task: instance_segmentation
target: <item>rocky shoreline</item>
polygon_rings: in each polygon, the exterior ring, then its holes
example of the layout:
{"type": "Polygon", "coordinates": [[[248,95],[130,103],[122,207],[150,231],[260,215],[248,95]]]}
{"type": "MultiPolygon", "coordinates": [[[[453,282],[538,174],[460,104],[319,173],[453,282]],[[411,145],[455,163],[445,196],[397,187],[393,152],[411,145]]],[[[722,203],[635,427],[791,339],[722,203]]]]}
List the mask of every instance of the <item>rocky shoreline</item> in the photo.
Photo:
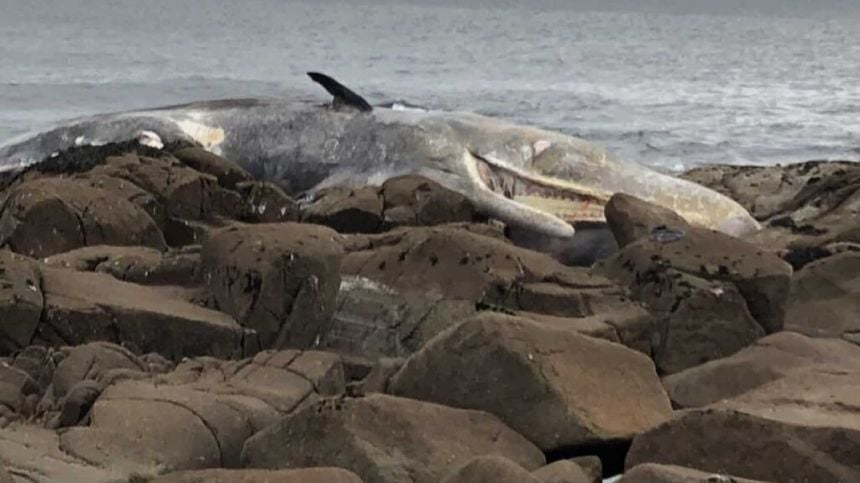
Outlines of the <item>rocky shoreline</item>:
{"type": "Polygon", "coordinates": [[[295,201],[272,183],[256,181],[236,164],[189,145],[159,150],[128,144],[75,148],[2,182],[0,217],[0,482],[521,482],[596,482],[622,474],[621,482],[860,482],[860,222],[860,164],[817,162],[763,168],[710,166],[683,175],[735,198],[762,222],[763,230],[743,240],[689,225],[675,214],[632,197],[616,194],[605,213],[620,250],[589,267],[569,267],[547,255],[516,246],[497,223],[482,218],[466,198],[419,177],[404,177],[356,190],[331,188],[311,201],[295,201]]]}

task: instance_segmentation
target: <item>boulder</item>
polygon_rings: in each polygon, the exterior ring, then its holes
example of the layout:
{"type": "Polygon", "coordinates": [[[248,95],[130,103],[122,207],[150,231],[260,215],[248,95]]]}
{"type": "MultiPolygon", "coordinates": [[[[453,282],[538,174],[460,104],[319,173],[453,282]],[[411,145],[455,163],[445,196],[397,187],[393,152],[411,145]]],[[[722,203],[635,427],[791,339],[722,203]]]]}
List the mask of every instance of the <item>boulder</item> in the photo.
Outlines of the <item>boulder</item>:
{"type": "Polygon", "coordinates": [[[42,289],[45,294],[45,310],[33,339],[49,346],[82,344],[93,341],[109,341],[133,348],[139,353],[158,352],[172,359],[203,354],[225,357],[241,354],[243,335],[242,328],[228,315],[175,299],[166,298],[162,293],[151,288],[116,280],[108,275],[54,268],[45,266],[42,270],[42,289]]]}
{"type": "Polygon", "coordinates": [[[45,264],[83,271],[91,271],[110,274],[116,279],[145,285],[165,285],[192,286],[200,283],[199,247],[193,246],[178,250],[172,250],[165,253],[146,247],[121,247],[100,245],[81,248],[49,257],[44,260],[45,264]]]}
{"type": "Polygon", "coordinates": [[[320,226],[294,223],[278,223],[228,228],[207,239],[202,248],[202,263],[204,278],[218,308],[234,317],[245,327],[255,330],[262,348],[310,348],[326,335],[331,326],[340,278],[340,267],[344,251],[334,230],[320,226]]]}
{"type": "Polygon", "coordinates": [[[104,244],[115,245],[141,245],[163,250],[166,246],[163,235],[149,214],[138,206],[108,191],[87,186],[72,180],[63,178],[35,179],[14,187],[9,192],[0,217],[0,244],[25,255],[40,258],[85,246],[104,244]]]}
{"type": "Polygon", "coordinates": [[[605,214],[606,220],[620,248],[624,247],[638,240],[648,237],[657,227],[666,227],[673,230],[688,231],[690,226],[681,216],[668,209],[624,193],[616,193],[610,198],[605,207],[605,214]]]}
{"type": "Polygon", "coordinates": [[[720,233],[693,227],[686,232],[658,231],[652,236],[629,245],[619,253],[595,266],[594,271],[630,288],[634,298],[648,306],[658,320],[651,328],[650,333],[638,335],[645,344],[645,352],[653,355],[659,371],[668,375],[733,353],[751,344],[766,333],[778,331],[782,326],[792,271],[789,265],[774,255],[766,253],[747,243],[720,233]]]}
{"type": "Polygon", "coordinates": [[[615,279],[626,285],[631,285],[649,271],[665,265],[681,272],[711,281],[727,282],[735,285],[745,300],[751,314],[768,333],[781,331],[792,272],[791,266],[774,255],[746,242],[712,230],[693,228],[674,240],[662,240],[657,236],[630,245],[606,263],[608,273],[615,279]]]}
{"type": "MultiPolygon", "coordinates": [[[[531,476],[538,481],[542,483],[593,483],[595,480],[589,475],[577,464],[570,460],[560,460],[532,472],[531,476]]],[[[597,480],[600,481],[599,474],[597,480]]]]}
{"type": "Polygon", "coordinates": [[[343,393],[345,385],[341,361],[335,354],[292,351],[272,352],[266,351],[244,361],[222,361],[205,357],[185,361],[169,374],[140,380],[123,380],[110,384],[92,406],[88,426],[72,428],[61,433],[60,444],[65,452],[100,467],[109,468],[117,461],[139,468],[155,468],[162,472],[220,467],[239,468],[242,446],[251,435],[273,424],[303,404],[309,404],[320,397],[343,393]]]}
{"type": "Polygon", "coordinates": [[[72,348],[64,359],[54,371],[52,383],[53,393],[56,397],[64,397],[72,387],[85,380],[98,381],[105,372],[115,369],[127,369],[146,373],[147,369],[140,359],[127,349],[116,344],[104,342],[93,342],[72,348]]]}
{"type": "Polygon", "coordinates": [[[354,189],[338,186],[316,192],[313,202],[302,212],[302,221],[326,225],[342,233],[376,233],[400,226],[429,226],[457,222],[483,221],[467,198],[428,179],[418,176],[408,175],[388,179],[380,186],[370,186],[354,189]]]}
{"type": "Polygon", "coordinates": [[[214,176],[222,187],[229,189],[235,189],[238,184],[244,182],[253,181],[253,176],[237,164],[214,154],[200,147],[185,147],[174,151],[172,154],[182,163],[196,171],[214,176]]]}
{"type": "MultiPolygon", "coordinates": [[[[129,474],[128,470],[143,470],[139,468],[124,468],[121,461],[116,461],[116,466],[109,470],[90,465],[85,461],[61,450],[59,444],[59,436],[53,431],[34,426],[14,424],[6,428],[0,429],[0,460],[5,463],[10,473],[17,476],[24,476],[23,481],[39,483],[76,483],[80,482],[109,483],[120,481],[120,475],[129,474]]],[[[141,471],[141,475],[151,476],[155,474],[141,471]]]]}
{"type": "Polygon", "coordinates": [[[732,398],[787,375],[799,369],[813,369],[822,373],[851,370],[860,373],[860,348],[848,342],[837,340],[815,339],[791,332],[779,332],[760,339],[753,345],[725,358],[712,361],[663,378],[664,384],[674,404],[685,408],[705,406],[718,401],[732,398]]]}
{"type": "Polygon", "coordinates": [[[807,186],[813,185],[833,175],[840,175],[857,170],[860,166],[856,163],[850,162],[811,161],[786,165],[762,166],[712,165],[695,168],[682,174],[681,177],[701,184],[724,194],[737,201],[759,220],[766,220],[780,211],[782,206],[794,198],[807,186]]]}
{"type": "Polygon", "coordinates": [[[724,482],[741,483],[765,483],[758,480],[751,480],[743,478],[738,478],[718,473],[710,473],[704,472],[694,469],[671,465],[665,465],[646,463],[635,467],[625,473],[618,483],[701,483],[705,482],[710,483],[720,483],[724,482]]]}
{"type": "Polygon", "coordinates": [[[527,470],[533,470],[545,464],[543,454],[524,438],[507,427],[493,415],[479,411],[456,409],[418,401],[373,393],[367,397],[323,400],[301,409],[292,415],[256,434],[246,442],[243,452],[245,467],[271,469],[316,466],[337,466],[354,472],[367,483],[413,481],[417,483],[441,481],[453,470],[479,455],[496,455],[506,457],[527,470]]]}
{"type": "Polygon", "coordinates": [[[238,183],[236,189],[244,201],[240,219],[247,222],[256,223],[279,223],[299,220],[299,211],[298,204],[274,183],[253,181],[238,183]]]}
{"type": "Polygon", "coordinates": [[[0,250],[0,316],[4,322],[0,326],[0,355],[6,355],[30,345],[39,324],[44,306],[44,299],[41,287],[41,275],[35,262],[6,250],[0,250]]]}
{"type": "Polygon", "coordinates": [[[821,259],[805,266],[794,277],[786,315],[786,329],[799,332],[814,337],[829,337],[844,338],[860,343],[856,338],[860,333],[860,265],[860,253],[848,252],[821,259]]]}
{"type": "Polygon", "coordinates": [[[151,483],[362,483],[361,479],[352,472],[339,468],[310,468],[279,470],[225,469],[192,470],[177,472],[162,476],[151,481],[151,483]]]}
{"type": "Polygon", "coordinates": [[[535,478],[519,465],[509,459],[495,455],[482,455],[473,459],[458,469],[442,481],[446,483],[482,483],[486,482],[507,483],[544,483],[539,479],[535,478]]]}
{"type": "Polygon", "coordinates": [[[860,384],[856,372],[832,372],[828,374],[800,370],[731,399],[700,409],[684,411],[670,421],[635,437],[625,462],[627,469],[643,463],[661,463],[695,468],[708,472],[724,472],[744,478],[788,483],[814,481],[822,483],[860,481],[860,423],[855,408],[860,407],[860,384]]]}
{"type": "Polygon", "coordinates": [[[345,258],[333,330],[321,342],[321,346],[342,352],[372,356],[404,357],[412,353],[441,331],[462,320],[485,310],[521,313],[539,321],[617,340],[619,333],[643,331],[653,320],[639,303],[630,301],[625,291],[604,278],[589,273],[584,269],[564,266],[546,255],[519,248],[497,237],[484,235],[460,226],[440,226],[428,228],[412,228],[365,240],[345,258]]]}
{"type": "Polygon", "coordinates": [[[390,382],[389,390],[392,394],[458,407],[486,411],[495,415],[546,452],[629,439],[665,421],[671,414],[670,402],[648,357],[621,345],[584,336],[571,331],[547,328],[528,320],[496,314],[485,314],[466,321],[440,334],[412,356],[390,382]]]}

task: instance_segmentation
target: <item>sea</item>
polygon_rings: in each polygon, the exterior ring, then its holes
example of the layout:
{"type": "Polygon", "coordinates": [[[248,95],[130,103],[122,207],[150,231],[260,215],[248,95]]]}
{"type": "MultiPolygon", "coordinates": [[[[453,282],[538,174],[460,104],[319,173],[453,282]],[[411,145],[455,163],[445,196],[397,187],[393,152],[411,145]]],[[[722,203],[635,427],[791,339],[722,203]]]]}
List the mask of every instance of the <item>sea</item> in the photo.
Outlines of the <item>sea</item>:
{"type": "Polygon", "coordinates": [[[860,0],[528,0],[402,0],[0,0],[0,141],[75,116],[207,99],[255,96],[301,97],[324,100],[328,96],[305,76],[306,71],[324,71],[375,103],[398,101],[434,109],[471,111],[572,134],[603,145],[619,156],[663,170],[675,171],[712,163],[768,165],[818,159],[860,160],[860,0]]]}

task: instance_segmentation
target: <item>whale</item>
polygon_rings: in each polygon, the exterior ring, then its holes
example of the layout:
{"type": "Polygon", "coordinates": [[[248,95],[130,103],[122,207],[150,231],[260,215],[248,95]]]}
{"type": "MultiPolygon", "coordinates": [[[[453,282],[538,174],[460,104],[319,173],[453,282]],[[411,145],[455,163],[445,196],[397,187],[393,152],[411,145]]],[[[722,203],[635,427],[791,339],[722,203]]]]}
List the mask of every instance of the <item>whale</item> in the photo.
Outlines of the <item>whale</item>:
{"type": "Polygon", "coordinates": [[[468,198],[479,213],[521,231],[562,240],[576,235],[576,226],[605,225],[604,206],[615,193],[625,193],[675,211],[691,224],[741,237],[760,228],[758,223],[739,203],[709,188],[616,156],[597,144],[570,135],[471,112],[405,107],[400,102],[374,106],[359,94],[324,73],[310,72],[309,77],[331,95],[330,99],[269,97],[220,99],[87,116],[61,121],[46,129],[0,143],[0,172],[26,169],[74,146],[114,143],[137,138],[153,147],[184,141],[236,162],[258,179],[274,182],[295,198],[308,200],[321,190],[333,186],[359,187],[381,184],[389,178],[418,174],[468,198]]]}

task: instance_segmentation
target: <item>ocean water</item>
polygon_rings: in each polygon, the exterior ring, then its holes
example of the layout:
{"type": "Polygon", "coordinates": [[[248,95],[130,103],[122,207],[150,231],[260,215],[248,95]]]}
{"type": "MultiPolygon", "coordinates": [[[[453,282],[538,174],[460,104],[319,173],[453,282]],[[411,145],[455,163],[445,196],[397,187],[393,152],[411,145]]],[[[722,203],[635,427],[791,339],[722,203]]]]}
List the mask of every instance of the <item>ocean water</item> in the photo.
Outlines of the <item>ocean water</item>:
{"type": "Polygon", "coordinates": [[[604,145],[621,156],[663,169],[677,170],[707,163],[769,164],[817,159],[860,159],[860,5],[859,1],[737,0],[713,3],[702,0],[539,0],[527,2],[437,0],[433,1],[147,0],[0,0],[0,140],[73,116],[204,99],[261,95],[327,97],[303,74],[311,69],[329,73],[373,102],[403,100],[431,108],[475,111],[577,135],[604,145]]]}

